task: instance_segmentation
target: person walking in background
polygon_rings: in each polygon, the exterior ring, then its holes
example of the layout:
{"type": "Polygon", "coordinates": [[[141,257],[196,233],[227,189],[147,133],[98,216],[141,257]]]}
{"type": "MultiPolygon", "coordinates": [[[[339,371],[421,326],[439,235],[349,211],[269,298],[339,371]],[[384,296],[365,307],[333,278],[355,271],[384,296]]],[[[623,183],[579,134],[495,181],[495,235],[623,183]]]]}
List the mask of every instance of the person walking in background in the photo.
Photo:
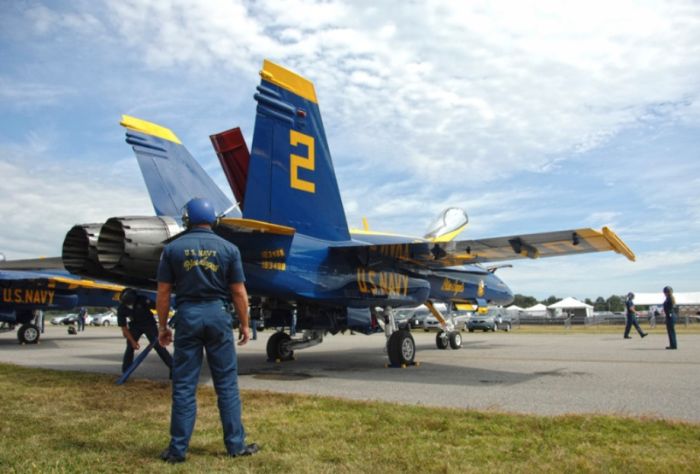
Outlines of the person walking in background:
{"type": "Polygon", "coordinates": [[[634,296],[635,296],[632,292],[628,292],[625,304],[626,310],[626,324],[624,334],[624,339],[632,339],[629,335],[631,327],[634,326],[641,338],[647,337],[647,333],[643,332],[638,322],[637,313],[634,303],[634,296]]]}
{"type": "Polygon", "coordinates": [[[87,308],[84,306],[80,308],[77,319],[78,329],[79,332],[83,332],[85,329],[85,322],[87,318],[88,314],[87,308]]]}
{"type": "Polygon", "coordinates": [[[665,316],[665,322],[669,339],[669,345],[665,349],[673,350],[677,349],[677,342],[675,329],[675,325],[677,317],[677,311],[675,299],[673,295],[673,289],[669,286],[665,286],[663,291],[666,298],[663,305],[663,309],[665,316]]]}

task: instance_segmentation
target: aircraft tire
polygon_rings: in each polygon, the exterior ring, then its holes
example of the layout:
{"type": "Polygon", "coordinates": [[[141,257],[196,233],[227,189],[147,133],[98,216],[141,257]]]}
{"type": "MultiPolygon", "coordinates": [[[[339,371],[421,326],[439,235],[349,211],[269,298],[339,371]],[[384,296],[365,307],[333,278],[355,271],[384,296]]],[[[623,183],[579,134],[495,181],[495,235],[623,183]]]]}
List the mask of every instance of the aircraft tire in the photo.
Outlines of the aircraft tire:
{"type": "Polygon", "coordinates": [[[23,324],[18,331],[17,335],[20,343],[25,344],[34,344],[38,343],[40,337],[40,333],[39,328],[35,325],[30,323],[28,324],[23,324]]]}
{"type": "Polygon", "coordinates": [[[449,344],[452,349],[456,350],[461,348],[462,344],[462,340],[461,335],[459,332],[455,331],[449,334],[449,344]]]}
{"type": "Polygon", "coordinates": [[[289,360],[293,359],[294,351],[284,347],[284,343],[292,339],[286,332],[275,332],[268,340],[266,349],[269,360],[289,360]]]}
{"type": "Polygon", "coordinates": [[[101,324],[105,327],[109,327],[110,325],[110,321],[105,321],[101,324]]]}
{"type": "Polygon", "coordinates": [[[390,337],[388,343],[388,354],[391,365],[398,367],[413,364],[415,357],[415,342],[410,332],[406,330],[400,330],[393,333],[390,337]]]}
{"type": "Polygon", "coordinates": [[[436,338],[436,345],[438,349],[442,349],[443,350],[447,348],[449,344],[448,335],[443,331],[441,330],[437,333],[436,338]]]}

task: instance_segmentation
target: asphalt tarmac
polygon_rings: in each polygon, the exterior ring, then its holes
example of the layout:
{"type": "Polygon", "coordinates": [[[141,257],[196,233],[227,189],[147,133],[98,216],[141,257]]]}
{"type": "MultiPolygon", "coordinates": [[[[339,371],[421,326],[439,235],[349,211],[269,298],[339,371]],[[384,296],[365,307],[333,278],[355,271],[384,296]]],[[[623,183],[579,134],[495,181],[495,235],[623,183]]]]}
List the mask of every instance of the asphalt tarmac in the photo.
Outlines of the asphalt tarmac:
{"type": "MultiPolygon", "coordinates": [[[[258,339],[239,349],[240,388],[279,392],[311,394],[362,400],[380,400],[417,405],[452,407],[544,415],[596,413],[700,422],[700,335],[680,333],[678,351],[665,350],[666,335],[653,334],[644,339],[623,340],[621,334],[520,334],[517,330],[509,333],[463,333],[463,347],[459,350],[438,350],[434,345],[435,333],[414,332],[420,365],[403,369],[385,368],[384,335],[329,335],[321,345],[297,352],[295,361],[280,363],[266,362],[265,345],[271,331],[260,332],[258,339]]],[[[124,343],[119,328],[91,327],[76,336],[68,335],[65,327],[48,326],[38,345],[18,345],[14,331],[0,334],[0,361],[47,369],[89,371],[119,376],[124,343]]],[[[168,372],[154,351],[136,371],[132,377],[166,380],[168,372]]],[[[201,382],[211,384],[206,368],[202,371],[201,382]]],[[[145,347],[148,343],[143,337],[140,344],[145,347]]]]}

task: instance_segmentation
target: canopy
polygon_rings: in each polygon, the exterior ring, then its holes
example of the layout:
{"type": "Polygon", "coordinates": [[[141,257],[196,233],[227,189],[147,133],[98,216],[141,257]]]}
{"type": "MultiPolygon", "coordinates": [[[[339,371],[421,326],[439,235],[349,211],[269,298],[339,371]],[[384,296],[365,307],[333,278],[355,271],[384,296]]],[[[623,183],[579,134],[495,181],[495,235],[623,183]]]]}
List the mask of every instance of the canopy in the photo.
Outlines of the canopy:
{"type": "Polygon", "coordinates": [[[508,311],[523,311],[523,308],[520,307],[516,305],[512,305],[508,307],[505,309],[508,311]]]}
{"type": "Polygon", "coordinates": [[[531,312],[542,312],[547,310],[547,307],[543,304],[539,303],[531,307],[524,309],[524,311],[531,312]]]}
{"type": "Polygon", "coordinates": [[[589,308],[593,308],[593,306],[587,304],[576,299],[572,297],[568,297],[558,302],[548,306],[549,309],[568,309],[589,308]]]}

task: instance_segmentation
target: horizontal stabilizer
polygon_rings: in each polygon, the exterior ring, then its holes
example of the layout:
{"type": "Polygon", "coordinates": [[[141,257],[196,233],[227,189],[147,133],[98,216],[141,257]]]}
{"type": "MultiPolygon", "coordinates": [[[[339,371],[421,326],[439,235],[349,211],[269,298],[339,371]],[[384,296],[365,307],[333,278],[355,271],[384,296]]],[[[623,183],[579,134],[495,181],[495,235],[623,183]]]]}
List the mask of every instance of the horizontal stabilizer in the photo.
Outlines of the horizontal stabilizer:
{"type": "Polygon", "coordinates": [[[223,213],[231,209],[232,203],[219,188],[192,156],[173,132],[166,128],[134,117],[123,116],[120,124],[127,128],[126,141],[132,146],[142,172],[156,215],[163,216],[180,217],[185,204],[194,197],[206,198],[211,202],[217,213],[223,213]]]}
{"type": "Polygon", "coordinates": [[[258,262],[263,268],[280,270],[284,267],[295,233],[295,229],[265,222],[247,219],[225,218],[214,228],[217,234],[247,251],[242,253],[242,257],[245,262],[258,262]]]}

